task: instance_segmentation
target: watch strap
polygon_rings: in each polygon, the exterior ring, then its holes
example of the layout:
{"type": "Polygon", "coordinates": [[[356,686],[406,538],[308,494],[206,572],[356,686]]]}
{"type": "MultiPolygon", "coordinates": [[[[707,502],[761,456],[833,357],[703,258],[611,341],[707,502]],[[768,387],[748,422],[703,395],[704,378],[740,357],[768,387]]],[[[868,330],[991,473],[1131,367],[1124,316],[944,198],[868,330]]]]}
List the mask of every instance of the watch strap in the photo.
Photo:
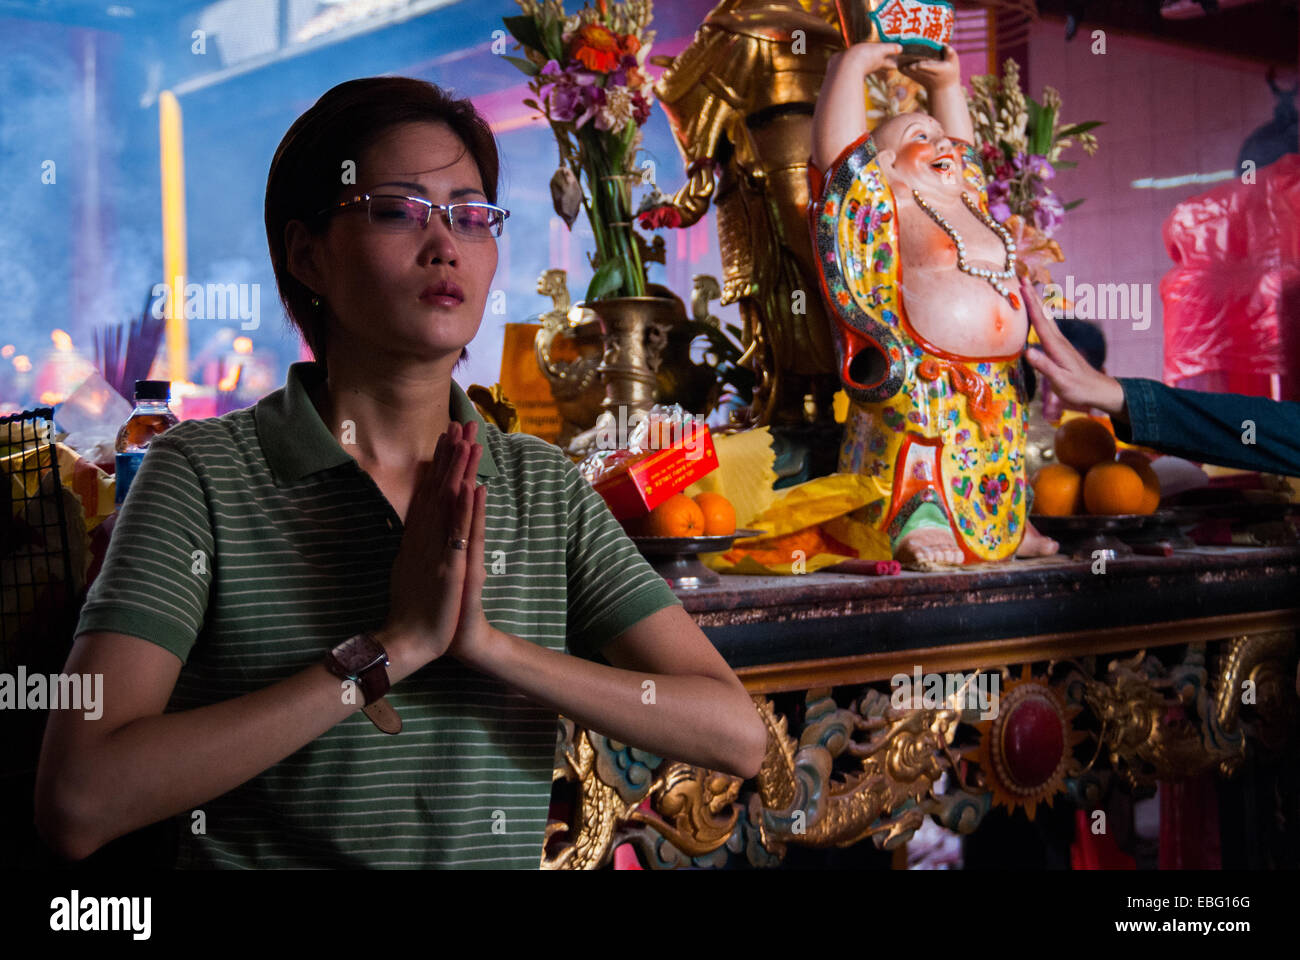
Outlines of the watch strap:
{"type": "Polygon", "coordinates": [[[402,727],[402,721],[395,710],[386,698],[381,698],[369,704],[362,708],[378,729],[387,734],[398,734],[402,727]]]}

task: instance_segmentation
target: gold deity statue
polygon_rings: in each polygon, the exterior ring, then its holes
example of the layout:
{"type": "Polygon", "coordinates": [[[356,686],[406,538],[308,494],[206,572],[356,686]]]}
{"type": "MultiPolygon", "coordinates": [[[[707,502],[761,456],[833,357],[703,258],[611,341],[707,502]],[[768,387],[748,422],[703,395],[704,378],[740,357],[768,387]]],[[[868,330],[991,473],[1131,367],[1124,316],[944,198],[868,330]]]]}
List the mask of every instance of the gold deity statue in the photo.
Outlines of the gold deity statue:
{"type": "Polygon", "coordinates": [[[829,57],[844,45],[836,28],[791,0],[724,0],[707,15],[690,46],[675,58],[653,58],[666,69],[654,89],[673,128],[686,167],[687,182],[671,199],[687,228],[700,220],[712,203],[717,206],[719,243],[723,269],[721,305],[738,302],[744,325],[745,360],[757,374],[752,417],[756,425],[803,423],[805,394],[813,394],[820,418],[833,420],[831,399],[838,387],[831,331],[817,291],[806,212],[809,199],[807,173],[813,109],[829,57]]]}

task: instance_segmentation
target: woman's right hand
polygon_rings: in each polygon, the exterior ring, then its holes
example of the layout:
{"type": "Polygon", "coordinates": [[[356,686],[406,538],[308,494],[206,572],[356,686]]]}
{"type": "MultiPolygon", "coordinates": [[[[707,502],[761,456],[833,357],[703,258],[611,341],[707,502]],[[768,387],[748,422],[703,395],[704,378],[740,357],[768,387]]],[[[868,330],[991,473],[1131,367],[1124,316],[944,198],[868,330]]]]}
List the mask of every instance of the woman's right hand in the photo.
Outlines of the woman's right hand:
{"type": "Polygon", "coordinates": [[[451,547],[450,539],[468,540],[472,536],[476,478],[483,447],[476,442],[478,422],[472,422],[466,427],[453,421],[440,439],[431,463],[424,466],[408,509],[403,538],[392,568],[389,615],[381,633],[391,643],[406,644],[413,659],[422,665],[443,655],[452,641],[459,621],[469,550],[451,547]]]}

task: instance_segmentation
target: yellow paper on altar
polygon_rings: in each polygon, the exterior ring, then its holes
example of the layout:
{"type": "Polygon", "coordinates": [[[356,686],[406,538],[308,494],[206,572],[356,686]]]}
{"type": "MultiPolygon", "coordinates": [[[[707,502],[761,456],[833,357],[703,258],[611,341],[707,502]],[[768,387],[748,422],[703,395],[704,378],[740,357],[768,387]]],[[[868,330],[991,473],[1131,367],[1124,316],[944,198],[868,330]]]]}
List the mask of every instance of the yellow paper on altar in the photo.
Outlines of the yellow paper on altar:
{"type": "Polygon", "coordinates": [[[848,559],[890,559],[889,541],[869,523],[855,520],[847,515],[887,496],[875,478],[857,474],[833,474],[812,480],[786,490],[764,511],[745,525],[762,531],[762,536],[738,541],[729,552],[701,555],[702,561],[716,572],[759,575],[786,575],[812,572],[848,559]]]}
{"type": "Polygon", "coordinates": [[[893,560],[893,552],[889,537],[874,524],[856,519],[848,515],[835,518],[822,524],[822,529],[833,538],[853,548],[857,554],[857,559],[870,560],[893,560]]]}
{"type": "Polygon", "coordinates": [[[736,547],[726,552],[700,555],[701,562],[720,574],[774,576],[807,574],[854,558],[852,551],[842,545],[827,541],[822,526],[815,526],[794,534],[763,541],[752,547],[736,547]]]}
{"type": "Polygon", "coordinates": [[[737,526],[743,528],[751,526],[750,521],[762,513],[777,497],[779,492],[772,489],[778,478],[774,470],[775,456],[770,432],[765,426],[732,434],[712,437],[719,466],[684,490],[690,498],[706,492],[719,493],[731,502],[736,514],[737,526]]]}
{"type": "Polygon", "coordinates": [[[814,479],[778,492],[779,496],[763,513],[753,518],[748,524],[749,528],[761,530],[765,537],[783,536],[843,516],[873,501],[888,497],[876,479],[865,475],[837,473],[814,479]]]}
{"type": "Polygon", "coordinates": [[[534,346],[537,333],[543,325],[535,323],[506,323],[499,384],[503,394],[515,407],[518,413],[520,430],[554,443],[559,439],[563,423],[546,378],[538,365],[534,346]]]}
{"type": "Polygon", "coordinates": [[[890,559],[889,541],[869,523],[856,521],[846,516],[870,503],[889,498],[876,479],[860,474],[834,474],[781,490],[772,489],[777,480],[770,431],[765,427],[713,438],[719,462],[718,468],[683,491],[690,496],[716,491],[729,499],[735,508],[738,527],[760,530],[760,536],[738,541],[729,552],[701,555],[701,560],[716,572],[757,575],[786,575],[811,572],[852,558],[890,559]]]}

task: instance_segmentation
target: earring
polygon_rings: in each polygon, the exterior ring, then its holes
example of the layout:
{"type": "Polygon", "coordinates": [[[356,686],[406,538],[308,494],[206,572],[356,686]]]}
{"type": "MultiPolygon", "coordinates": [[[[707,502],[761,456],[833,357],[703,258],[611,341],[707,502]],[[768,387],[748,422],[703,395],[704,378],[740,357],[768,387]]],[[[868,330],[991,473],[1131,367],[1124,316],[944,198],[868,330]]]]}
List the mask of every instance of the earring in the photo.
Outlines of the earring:
{"type": "Polygon", "coordinates": [[[315,308],[319,309],[321,302],[318,297],[313,297],[311,300],[311,305],[315,308]]]}

